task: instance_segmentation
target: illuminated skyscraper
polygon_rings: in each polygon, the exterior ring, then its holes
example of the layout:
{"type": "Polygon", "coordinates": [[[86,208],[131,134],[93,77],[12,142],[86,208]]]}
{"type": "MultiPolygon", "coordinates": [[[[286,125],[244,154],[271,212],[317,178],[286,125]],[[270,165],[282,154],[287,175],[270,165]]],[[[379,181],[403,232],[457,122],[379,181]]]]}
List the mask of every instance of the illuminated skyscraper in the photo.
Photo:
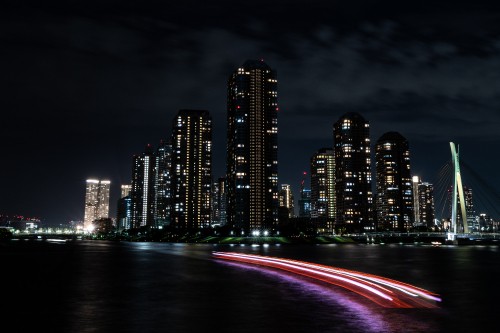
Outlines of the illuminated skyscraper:
{"type": "MultiPolygon", "coordinates": [[[[465,203],[465,209],[466,219],[468,227],[468,230],[473,230],[478,231],[478,223],[475,218],[476,213],[474,209],[473,200],[473,192],[471,187],[463,186],[464,199],[465,203]]],[[[452,193],[452,188],[449,188],[447,194],[447,199],[446,199],[449,204],[449,213],[451,217],[452,205],[451,207],[452,193]]],[[[457,209],[457,221],[462,221],[462,214],[461,209],[457,209]]],[[[460,232],[463,232],[463,223],[460,223],[458,227],[460,232]]],[[[460,201],[461,203],[460,197],[457,197],[457,206],[460,207],[460,201]]]]}
{"type": "Polygon", "coordinates": [[[225,177],[220,177],[217,181],[213,183],[212,192],[212,225],[222,226],[226,225],[227,221],[227,212],[226,208],[227,198],[227,183],[225,177]]]}
{"type": "Polygon", "coordinates": [[[84,230],[91,230],[93,227],[93,222],[98,219],[103,218],[109,218],[109,203],[110,185],[110,181],[106,180],[101,181],[94,179],[87,179],[86,184],[85,210],[84,223],[84,230]]]}
{"type": "Polygon", "coordinates": [[[335,227],[344,229],[349,232],[374,231],[373,215],[372,178],[371,170],[370,131],[369,123],[360,114],[353,112],[349,112],[342,116],[334,125],[335,182],[335,190],[336,216],[335,227]]]}
{"type": "Polygon", "coordinates": [[[155,191],[154,214],[155,227],[161,227],[170,224],[171,204],[171,171],[172,145],[161,141],[156,151],[155,180],[155,191]]]}
{"type": "Polygon", "coordinates": [[[99,186],[98,198],[97,213],[97,217],[100,218],[109,218],[109,208],[110,186],[110,181],[108,180],[101,180],[99,186]]]}
{"type": "Polygon", "coordinates": [[[99,184],[99,180],[91,179],[87,179],[86,184],[85,208],[84,225],[84,230],[88,230],[92,229],[92,225],[93,221],[97,219],[97,210],[98,198],[99,184]]]}
{"type": "MultiPolygon", "coordinates": [[[[473,230],[476,226],[476,230],[480,230],[477,227],[479,226],[475,223],[475,218],[476,212],[474,208],[473,199],[473,193],[472,188],[464,186],[463,191],[464,191],[464,195],[466,214],[467,218],[468,230],[473,230]]],[[[457,220],[461,220],[461,213],[460,211],[456,213],[458,214],[457,220]]]]}
{"type": "Polygon", "coordinates": [[[155,167],[156,161],[152,146],[148,144],[144,152],[133,156],[132,179],[132,189],[130,195],[132,199],[132,217],[131,228],[137,228],[145,226],[154,226],[155,181],[155,167]]]}
{"type": "Polygon", "coordinates": [[[130,195],[131,190],[133,185],[126,184],[121,186],[121,196],[119,200],[118,198],[117,209],[116,226],[118,231],[122,231],[122,230],[131,228],[132,212],[132,199],[130,195]]]}
{"type": "Polygon", "coordinates": [[[409,143],[399,132],[387,132],[380,137],[375,146],[376,180],[376,205],[377,227],[379,231],[407,231],[413,226],[413,210],[412,181],[410,169],[410,160],[409,143]]]}
{"type": "Polygon", "coordinates": [[[127,184],[125,185],[121,185],[121,198],[128,196],[129,196],[130,192],[132,188],[132,186],[127,184]]]}
{"type": "Polygon", "coordinates": [[[132,203],[132,199],[129,195],[118,199],[117,212],[117,221],[116,226],[118,231],[120,231],[131,228],[132,215],[133,209],[132,203]]]}
{"type": "Polygon", "coordinates": [[[335,218],[334,185],[335,187],[334,176],[335,168],[334,167],[334,153],[332,149],[328,148],[324,148],[317,151],[311,158],[311,218],[316,220],[317,227],[329,232],[333,232],[333,223],[335,218]]]}
{"type": "Polygon", "coordinates": [[[417,227],[421,227],[432,228],[434,225],[434,202],[433,185],[427,182],[422,182],[418,176],[413,176],[413,191],[414,213],[414,225],[417,227]]]}
{"type": "Polygon", "coordinates": [[[171,222],[174,227],[182,229],[197,229],[210,227],[211,217],[212,155],[212,120],[207,110],[180,110],[173,121],[172,140],[172,209],[171,222]]]}
{"type": "Polygon", "coordinates": [[[301,188],[300,191],[300,196],[298,200],[299,211],[299,215],[297,215],[301,218],[310,218],[311,216],[311,190],[307,188],[301,188]]]}
{"type": "Polygon", "coordinates": [[[290,218],[294,217],[294,198],[291,187],[289,184],[282,184],[279,193],[279,207],[283,209],[286,213],[287,217],[290,218]]]}
{"type": "Polygon", "coordinates": [[[227,117],[227,170],[228,194],[228,221],[232,227],[247,233],[270,231],[278,226],[278,210],[279,206],[278,195],[278,133],[277,114],[278,110],[277,97],[277,74],[264,61],[248,60],[229,77],[228,84],[227,117]]]}

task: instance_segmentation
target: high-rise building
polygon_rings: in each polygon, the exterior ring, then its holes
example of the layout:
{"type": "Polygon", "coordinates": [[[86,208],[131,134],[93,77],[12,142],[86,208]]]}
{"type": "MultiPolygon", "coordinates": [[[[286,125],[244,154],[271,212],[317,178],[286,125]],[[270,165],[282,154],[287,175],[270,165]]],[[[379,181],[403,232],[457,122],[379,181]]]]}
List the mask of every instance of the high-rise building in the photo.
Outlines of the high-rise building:
{"type": "Polygon", "coordinates": [[[311,190],[308,188],[306,188],[306,183],[307,173],[308,172],[304,171],[303,176],[300,183],[298,203],[298,217],[302,219],[310,219],[311,215],[311,190]]]}
{"type": "Polygon", "coordinates": [[[109,210],[110,188],[110,181],[108,180],[101,180],[99,186],[98,198],[97,213],[97,217],[100,218],[109,218],[109,210]]]}
{"type": "Polygon", "coordinates": [[[334,194],[335,185],[334,174],[335,170],[334,168],[335,162],[333,149],[329,148],[322,148],[315,153],[311,158],[311,218],[316,221],[317,227],[329,232],[333,232],[333,223],[335,219],[335,207],[334,194]]]}
{"type": "Polygon", "coordinates": [[[154,215],[155,227],[162,227],[170,224],[171,204],[171,167],[172,145],[167,143],[162,140],[159,145],[156,151],[155,180],[155,190],[154,215]]]}
{"type": "Polygon", "coordinates": [[[248,60],[231,75],[228,82],[227,119],[227,166],[228,198],[228,221],[231,226],[245,233],[271,232],[278,226],[278,210],[279,206],[278,195],[278,130],[277,115],[278,111],[277,92],[277,74],[264,61],[248,60]]]}
{"type": "Polygon", "coordinates": [[[129,196],[130,192],[131,192],[132,186],[129,184],[123,184],[125,185],[121,185],[121,198],[128,196],[129,196]]]}
{"type": "Polygon", "coordinates": [[[427,182],[422,182],[419,176],[413,176],[413,181],[414,223],[415,227],[422,227],[431,228],[435,225],[434,218],[434,202],[433,185],[427,182]]]}
{"type": "Polygon", "coordinates": [[[427,182],[422,182],[418,185],[419,205],[419,219],[420,223],[428,228],[433,228],[435,225],[435,214],[434,193],[434,189],[432,184],[427,182]]]}
{"type": "Polygon", "coordinates": [[[132,189],[130,195],[132,199],[132,215],[131,228],[137,228],[147,226],[154,226],[155,180],[155,169],[156,161],[152,146],[148,144],[144,152],[133,156],[132,179],[132,189]]]}
{"type": "Polygon", "coordinates": [[[84,223],[84,230],[93,230],[93,222],[101,218],[109,218],[109,205],[110,185],[110,181],[106,180],[87,179],[86,182],[85,210],[84,223]]]}
{"type": "Polygon", "coordinates": [[[197,229],[210,227],[211,217],[212,155],[212,121],[208,111],[202,110],[180,110],[173,121],[172,140],[172,208],[171,222],[174,227],[182,229],[197,229]]]}
{"type": "Polygon", "coordinates": [[[91,230],[93,221],[99,218],[96,216],[97,210],[98,198],[99,184],[99,180],[91,179],[87,179],[86,182],[85,210],[84,219],[84,230],[91,230]]]}
{"type": "Polygon", "coordinates": [[[298,200],[299,212],[298,217],[300,218],[304,218],[308,219],[311,218],[311,189],[305,187],[300,189],[300,195],[298,200]]]}
{"type": "Polygon", "coordinates": [[[117,206],[117,210],[116,225],[117,231],[120,231],[131,228],[132,210],[133,206],[132,205],[132,199],[130,195],[131,190],[133,185],[127,184],[121,184],[121,196],[118,200],[117,206]]]}
{"type": "MultiPolygon", "coordinates": [[[[468,228],[468,230],[478,230],[478,223],[475,217],[476,214],[474,209],[473,200],[473,193],[472,188],[463,185],[463,192],[464,196],[466,221],[468,228]]],[[[460,196],[457,196],[457,216],[458,226],[459,232],[464,232],[463,220],[462,216],[461,203],[460,196]]],[[[449,209],[450,219],[451,221],[452,209],[452,201],[453,191],[452,187],[447,190],[447,202],[449,202],[449,209]]]]}
{"type": "Polygon", "coordinates": [[[399,132],[387,132],[382,135],[375,144],[376,184],[376,206],[377,228],[380,231],[408,231],[413,225],[413,211],[412,180],[410,168],[410,154],[408,141],[399,132]]]}
{"type": "Polygon", "coordinates": [[[281,210],[282,208],[284,213],[285,211],[288,219],[293,217],[295,216],[294,211],[294,197],[292,191],[291,185],[287,184],[282,184],[280,189],[279,192],[279,206],[281,210]]]}
{"type": "Polygon", "coordinates": [[[368,122],[359,114],[354,112],[350,112],[343,115],[334,125],[335,182],[335,201],[336,211],[335,228],[351,232],[373,231],[375,228],[373,220],[373,208],[371,162],[370,137],[370,127],[368,122]]]}
{"type": "Polygon", "coordinates": [[[420,177],[416,176],[412,176],[412,183],[413,205],[413,223],[415,227],[419,227],[425,225],[421,222],[420,213],[420,206],[419,189],[420,177]]]}
{"type": "Polygon", "coordinates": [[[212,194],[212,226],[225,226],[227,222],[226,201],[227,203],[227,183],[225,177],[219,177],[217,181],[213,183],[212,194]]]}
{"type": "Polygon", "coordinates": [[[117,219],[116,226],[118,231],[126,230],[131,228],[132,214],[133,210],[132,199],[129,195],[123,197],[118,200],[117,211],[117,219]]]}
{"type": "Polygon", "coordinates": [[[498,230],[498,220],[496,223],[495,221],[492,217],[484,213],[480,213],[477,217],[476,219],[477,229],[473,229],[476,231],[492,231],[497,232],[498,230]]]}
{"type": "MultiPolygon", "coordinates": [[[[468,226],[468,230],[475,230],[473,229],[479,230],[477,223],[475,223],[475,218],[476,212],[474,208],[473,199],[473,192],[471,187],[464,186],[463,192],[464,192],[465,207],[466,213],[466,218],[468,226]]],[[[461,213],[459,210],[457,213],[457,220],[461,220],[461,213]]]]}

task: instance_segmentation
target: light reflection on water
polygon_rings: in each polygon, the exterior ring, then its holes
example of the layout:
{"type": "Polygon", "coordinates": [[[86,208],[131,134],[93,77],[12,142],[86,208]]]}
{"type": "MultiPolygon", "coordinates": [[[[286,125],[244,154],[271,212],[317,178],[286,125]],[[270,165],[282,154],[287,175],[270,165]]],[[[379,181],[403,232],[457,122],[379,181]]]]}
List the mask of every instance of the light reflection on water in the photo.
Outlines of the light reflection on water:
{"type": "Polygon", "coordinates": [[[266,279],[265,283],[272,288],[278,288],[283,291],[283,296],[289,303],[300,304],[305,302],[316,304],[315,312],[307,314],[308,309],[304,308],[304,315],[312,315],[324,323],[322,329],[330,330],[333,324],[336,332],[372,332],[376,333],[385,332],[439,332],[439,328],[430,321],[422,321],[420,316],[415,316],[416,313],[425,314],[429,320],[429,314],[439,316],[439,312],[427,309],[389,309],[381,307],[362,297],[345,290],[339,287],[312,281],[306,277],[297,276],[291,273],[280,271],[266,267],[255,267],[251,265],[217,260],[220,264],[234,269],[257,272],[266,279]]]}
{"type": "Polygon", "coordinates": [[[24,328],[35,323],[37,327],[51,328],[51,332],[187,332],[204,331],[227,332],[473,332],[477,327],[495,329],[497,314],[494,304],[500,297],[500,290],[496,287],[500,274],[500,253],[497,246],[445,246],[439,247],[380,245],[229,246],[225,245],[78,241],[70,244],[25,243],[2,247],[0,259],[5,267],[16,267],[0,275],[0,283],[16,291],[3,315],[24,328]],[[440,309],[386,309],[340,288],[315,282],[283,272],[218,260],[212,257],[212,251],[230,251],[297,259],[379,275],[415,285],[440,294],[443,300],[440,309]],[[28,312],[30,320],[25,320],[28,312]]]}

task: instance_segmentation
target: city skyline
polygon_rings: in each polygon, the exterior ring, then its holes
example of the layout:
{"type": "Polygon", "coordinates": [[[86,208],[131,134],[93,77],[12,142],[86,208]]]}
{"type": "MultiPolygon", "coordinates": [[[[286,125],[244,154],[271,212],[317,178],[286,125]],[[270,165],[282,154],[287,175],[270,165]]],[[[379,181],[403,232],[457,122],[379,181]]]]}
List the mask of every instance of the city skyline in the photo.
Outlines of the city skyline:
{"type": "MultiPolygon", "coordinates": [[[[495,175],[497,159],[492,153],[500,140],[500,98],[498,88],[500,60],[500,29],[496,23],[500,15],[498,5],[488,3],[460,4],[446,1],[439,4],[355,1],[349,4],[315,2],[305,5],[295,1],[268,4],[261,10],[264,1],[242,6],[221,0],[207,7],[193,0],[173,8],[152,2],[128,6],[115,2],[89,2],[84,5],[60,3],[51,7],[28,3],[3,5],[1,39],[6,48],[2,56],[5,86],[0,107],[6,117],[2,123],[2,149],[5,161],[1,164],[2,190],[0,213],[40,217],[44,222],[59,223],[84,219],[85,179],[111,179],[110,214],[114,218],[122,184],[130,184],[132,156],[141,153],[147,144],[155,146],[170,136],[170,123],[179,109],[207,109],[213,117],[213,180],[225,174],[227,77],[247,59],[262,59],[277,71],[279,108],[278,119],[278,185],[290,184],[297,202],[303,171],[310,172],[309,159],[320,148],[333,146],[333,124],[346,112],[359,112],[370,124],[372,147],[384,132],[397,131],[408,139],[413,176],[418,176],[425,182],[437,184],[441,167],[451,159],[449,141],[459,144],[461,157],[495,189],[500,188],[500,179],[495,175]]],[[[463,168],[464,185],[469,185],[463,168]]]]}

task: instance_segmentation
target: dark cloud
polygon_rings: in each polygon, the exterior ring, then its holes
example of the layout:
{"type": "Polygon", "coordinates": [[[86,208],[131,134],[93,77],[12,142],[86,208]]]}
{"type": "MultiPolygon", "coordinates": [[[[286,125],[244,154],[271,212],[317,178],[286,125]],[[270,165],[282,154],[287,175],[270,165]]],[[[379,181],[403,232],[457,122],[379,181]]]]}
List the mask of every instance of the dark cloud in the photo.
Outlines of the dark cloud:
{"type": "MultiPolygon", "coordinates": [[[[480,1],[469,4],[447,1],[436,3],[388,1],[307,1],[255,1],[248,3],[221,1],[203,3],[190,0],[173,5],[164,1],[145,1],[134,3],[119,1],[81,1],[42,3],[5,3],[0,15],[2,99],[1,149],[11,162],[2,164],[0,172],[6,190],[0,201],[0,211],[42,216],[50,220],[80,219],[83,212],[84,181],[88,177],[112,178],[112,212],[120,183],[129,183],[132,154],[140,152],[147,143],[155,144],[170,135],[171,121],[179,108],[209,109],[214,121],[214,178],[224,174],[226,103],[226,85],[228,76],[247,59],[262,58],[278,72],[280,109],[279,134],[280,183],[299,184],[302,170],[308,170],[309,157],[319,148],[332,146],[332,124],[345,112],[358,111],[371,123],[373,143],[386,131],[398,131],[411,141],[413,169],[431,180],[448,157],[450,139],[464,142],[464,156],[477,161],[491,160],[486,147],[492,147],[500,141],[500,93],[497,87],[500,73],[500,12],[497,5],[480,1]],[[60,201],[65,202],[63,211],[59,211],[60,201]]],[[[481,173],[491,172],[493,163],[480,162],[481,173]]]]}

